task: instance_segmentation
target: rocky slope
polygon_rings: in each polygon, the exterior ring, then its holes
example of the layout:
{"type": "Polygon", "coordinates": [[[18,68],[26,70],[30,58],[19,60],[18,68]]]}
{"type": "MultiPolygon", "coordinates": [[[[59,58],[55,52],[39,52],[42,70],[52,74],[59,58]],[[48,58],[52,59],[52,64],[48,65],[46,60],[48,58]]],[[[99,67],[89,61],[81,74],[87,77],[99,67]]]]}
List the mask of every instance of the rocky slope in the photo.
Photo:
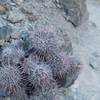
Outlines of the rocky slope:
{"type": "Polygon", "coordinates": [[[72,99],[74,94],[74,99],[71,100],[99,100],[100,96],[100,64],[100,44],[100,21],[98,20],[100,17],[100,1],[98,0],[87,0],[87,5],[89,14],[89,18],[87,22],[88,23],[85,23],[78,28],[77,28],[75,36],[74,34],[72,34],[72,38],[75,52],[81,56],[83,60],[84,64],[85,65],[81,74],[77,81],[72,87],[72,91],[70,93],[72,99]]]}
{"type": "MultiPolygon", "coordinates": [[[[77,56],[75,57],[79,56],[82,58],[84,58],[84,54],[80,54],[82,49],[83,51],[85,48],[80,49],[81,43],[81,39],[84,37],[78,35],[82,35],[83,30],[85,30],[83,25],[83,21],[85,23],[88,17],[88,13],[86,7],[85,0],[41,0],[0,0],[0,44],[2,45],[6,44],[7,46],[8,42],[16,42],[13,40],[19,39],[23,39],[21,38],[27,37],[26,33],[30,34],[31,38],[36,33],[51,33],[51,37],[53,36],[55,41],[52,42],[57,46],[57,53],[61,56],[65,57],[67,55],[71,55],[75,54],[77,56]]],[[[74,94],[77,92],[74,87],[74,86],[78,89],[79,89],[78,84],[82,84],[77,82],[81,82],[79,77],[79,80],[76,81],[76,84],[67,91],[64,96],[61,96],[62,100],[66,98],[67,99],[74,99],[74,95],[77,99],[78,98],[80,97],[76,95],[81,95],[80,93],[76,94],[74,94]],[[74,89],[75,91],[75,93],[73,93],[74,89]]],[[[45,39],[46,34],[44,37],[41,36],[39,37],[45,39]]],[[[37,46],[34,42],[32,43],[37,46]]],[[[43,45],[39,47],[42,48],[43,45]]],[[[35,98],[31,99],[33,100],[35,98]]],[[[82,73],[80,76],[81,77],[82,73]]]]}

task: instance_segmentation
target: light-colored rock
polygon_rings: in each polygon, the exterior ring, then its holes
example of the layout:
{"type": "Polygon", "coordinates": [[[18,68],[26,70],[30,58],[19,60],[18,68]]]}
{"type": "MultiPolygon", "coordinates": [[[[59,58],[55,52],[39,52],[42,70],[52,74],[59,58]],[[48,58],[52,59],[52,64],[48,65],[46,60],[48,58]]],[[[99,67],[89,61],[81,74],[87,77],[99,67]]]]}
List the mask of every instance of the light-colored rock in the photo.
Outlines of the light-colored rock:
{"type": "Polygon", "coordinates": [[[61,9],[64,10],[65,14],[65,19],[66,17],[67,21],[71,22],[74,26],[80,26],[78,25],[82,24],[82,23],[84,20],[85,22],[88,17],[87,7],[86,4],[86,0],[55,0],[56,2],[57,3],[58,3],[61,9]]]}
{"type": "MultiPolygon", "coordinates": [[[[7,25],[8,26],[4,26],[0,27],[0,40],[3,41],[7,41],[7,38],[8,40],[12,32],[12,30],[11,26],[7,25]]],[[[1,43],[3,43],[2,41],[1,43]]]]}
{"type": "Polygon", "coordinates": [[[0,15],[5,14],[7,10],[7,8],[5,6],[1,5],[0,6],[0,15]]]}

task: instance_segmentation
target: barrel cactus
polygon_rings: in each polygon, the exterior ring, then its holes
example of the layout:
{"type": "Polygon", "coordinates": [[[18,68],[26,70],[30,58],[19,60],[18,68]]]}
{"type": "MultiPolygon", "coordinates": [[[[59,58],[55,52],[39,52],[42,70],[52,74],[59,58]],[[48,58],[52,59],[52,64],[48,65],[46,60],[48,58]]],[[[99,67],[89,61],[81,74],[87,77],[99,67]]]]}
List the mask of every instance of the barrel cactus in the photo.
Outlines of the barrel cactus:
{"type": "Polygon", "coordinates": [[[51,34],[47,33],[44,37],[43,32],[36,35],[36,34],[31,37],[30,36],[26,38],[27,37],[20,38],[16,40],[13,40],[16,42],[12,42],[1,47],[1,55],[0,62],[1,60],[0,75],[0,80],[1,92],[2,90],[5,94],[6,93],[5,97],[15,97],[15,100],[58,100],[57,97],[57,90],[61,87],[67,87],[67,88],[73,84],[77,78],[81,69],[80,66],[81,65],[79,60],[76,60],[77,57],[71,57],[65,54],[65,56],[62,55],[62,52],[60,48],[59,50],[59,45],[57,48],[57,43],[51,34]],[[30,40],[31,42],[26,43],[30,40]],[[56,94],[54,92],[56,89],[56,94]],[[43,37],[41,36],[42,34],[43,36],[43,37]],[[24,44],[25,48],[23,46],[24,44]],[[28,44],[30,45],[25,45],[28,44]],[[51,35],[51,39],[50,37],[51,35]]]}

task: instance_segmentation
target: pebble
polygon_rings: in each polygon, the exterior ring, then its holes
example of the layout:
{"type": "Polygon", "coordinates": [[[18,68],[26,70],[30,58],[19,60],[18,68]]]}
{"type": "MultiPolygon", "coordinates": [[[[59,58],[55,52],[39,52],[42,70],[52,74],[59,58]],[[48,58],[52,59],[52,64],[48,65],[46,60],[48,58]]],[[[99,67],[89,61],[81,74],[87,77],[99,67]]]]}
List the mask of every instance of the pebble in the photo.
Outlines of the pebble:
{"type": "Polygon", "coordinates": [[[12,28],[8,25],[6,26],[4,26],[0,27],[0,40],[6,40],[8,36],[9,38],[10,34],[11,32],[12,34],[12,28]]]}
{"type": "Polygon", "coordinates": [[[7,8],[5,6],[1,5],[0,6],[0,15],[5,14],[7,10],[7,8]]]}

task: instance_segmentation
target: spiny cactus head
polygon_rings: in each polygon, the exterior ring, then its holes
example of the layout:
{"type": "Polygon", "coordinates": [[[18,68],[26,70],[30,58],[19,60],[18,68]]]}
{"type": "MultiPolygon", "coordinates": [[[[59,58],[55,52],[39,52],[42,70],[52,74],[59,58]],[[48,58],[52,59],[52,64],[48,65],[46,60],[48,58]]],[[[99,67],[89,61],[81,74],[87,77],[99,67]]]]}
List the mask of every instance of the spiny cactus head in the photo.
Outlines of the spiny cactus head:
{"type": "Polygon", "coordinates": [[[52,88],[48,87],[43,88],[37,87],[34,91],[33,95],[31,96],[30,100],[55,100],[54,97],[55,99],[55,94],[52,92],[54,92],[52,88]]]}
{"type": "Polygon", "coordinates": [[[57,78],[55,77],[63,78],[65,76],[68,65],[69,66],[67,62],[66,67],[64,61],[61,57],[60,57],[56,55],[55,55],[49,63],[53,74],[53,77],[57,78]]]}
{"type": "Polygon", "coordinates": [[[44,50],[49,49],[47,50],[55,51],[57,46],[56,43],[55,37],[53,33],[49,32],[38,32],[32,35],[32,46],[39,49],[44,50]]]}
{"type": "Polygon", "coordinates": [[[33,95],[31,96],[30,100],[63,100],[61,98],[61,94],[58,93],[58,89],[57,88],[51,89],[53,88],[44,88],[46,89],[37,88],[37,89],[33,95]]]}
{"type": "Polygon", "coordinates": [[[54,79],[55,79],[58,84],[59,87],[66,87],[64,86],[68,87],[72,85],[75,81],[79,75],[81,68],[82,64],[81,66],[81,62],[79,58],[78,60],[77,57],[69,56],[71,57],[67,56],[61,56],[63,57],[59,56],[56,56],[51,63],[52,63],[51,66],[53,67],[51,67],[53,74],[54,79]]]}
{"type": "Polygon", "coordinates": [[[25,97],[26,98],[24,91],[25,90],[21,88],[20,85],[20,81],[21,79],[20,74],[17,68],[10,66],[9,67],[1,68],[0,71],[0,90],[1,90],[6,94],[8,95],[6,96],[13,96],[17,98],[19,100],[25,100],[23,98],[25,97]]]}
{"type": "Polygon", "coordinates": [[[69,62],[69,67],[67,68],[66,75],[66,87],[68,87],[74,84],[79,75],[82,68],[82,63],[78,57],[72,57],[74,56],[68,58],[69,62]]]}
{"type": "Polygon", "coordinates": [[[53,85],[54,81],[54,80],[52,76],[52,73],[48,65],[41,63],[42,62],[38,63],[33,61],[34,62],[28,62],[27,66],[28,64],[28,71],[29,79],[33,84],[33,85],[37,86],[44,87],[48,85],[49,85],[53,86],[54,84],[53,85]]]}
{"type": "Polygon", "coordinates": [[[17,65],[15,64],[19,63],[20,59],[24,56],[24,53],[22,49],[16,48],[12,46],[8,46],[3,48],[1,56],[2,62],[3,65],[7,65],[11,64],[12,65],[17,65]]]}
{"type": "Polygon", "coordinates": [[[53,94],[52,90],[56,87],[56,83],[53,78],[52,75],[52,74],[51,70],[50,70],[48,65],[44,64],[41,62],[31,61],[31,58],[30,60],[28,59],[30,61],[27,61],[27,65],[26,63],[28,70],[27,69],[28,74],[28,78],[29,80],[33,85],[34,86],[32,98],[31,96],[30,100],[53,100],[52,97],[53,99],[53,94]]]}

